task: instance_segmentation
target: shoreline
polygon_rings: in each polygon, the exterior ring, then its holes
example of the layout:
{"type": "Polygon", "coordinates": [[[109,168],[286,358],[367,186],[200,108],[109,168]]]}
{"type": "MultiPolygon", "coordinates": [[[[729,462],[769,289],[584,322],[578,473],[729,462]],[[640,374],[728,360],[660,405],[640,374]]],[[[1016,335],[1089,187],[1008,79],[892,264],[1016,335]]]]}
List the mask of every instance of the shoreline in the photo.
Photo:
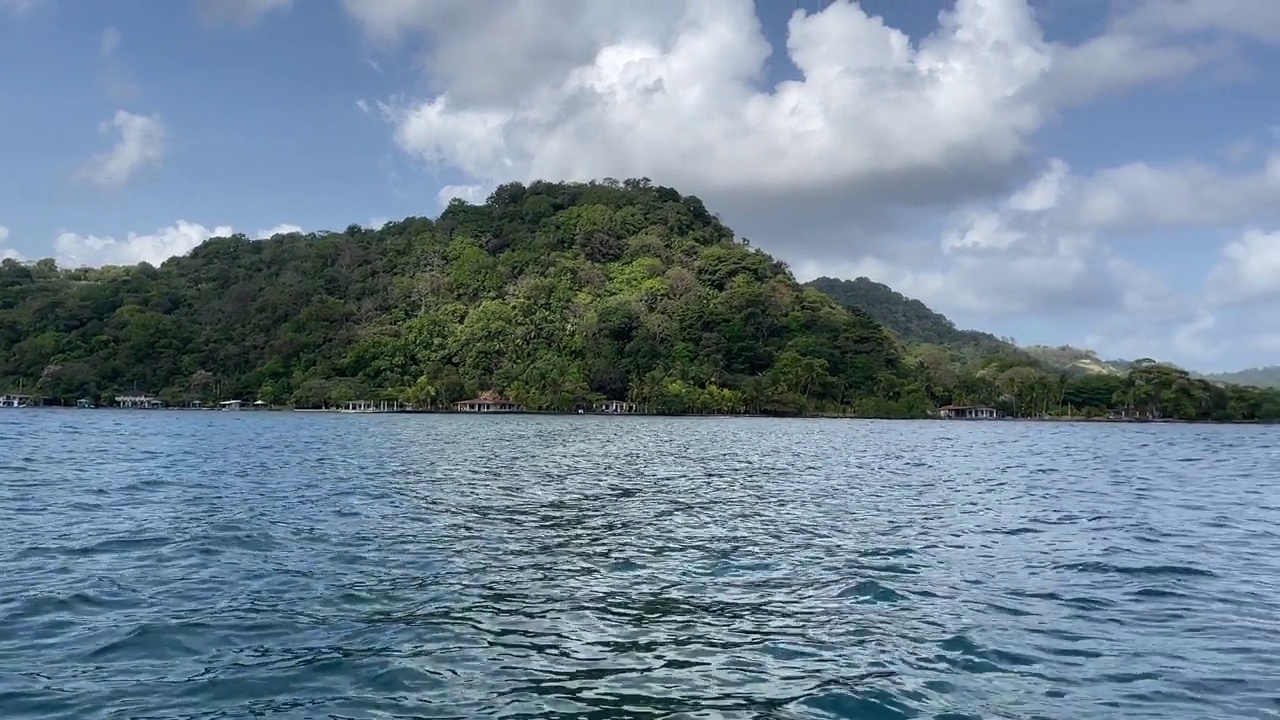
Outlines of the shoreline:
{"type": "Polygon", "coordinates": [[[967,424],[978,423],[1049,423],[1191,425],[1278,425],[1280,420],[1188,420],[1173,418],[1160,418],[1156,419],[1066,416],[978,418],[890,417],[819,413],[815,414],[777,415],[754,413],[621,413],[523,410],[516,411],[475,412],[452,410],[351,410],[278,407],[229,411],[216,408],[128,408],[110,406],[89,408],[61,405],[41,405],[16,408],[3,408],[7,410],[98,410],[128,412],[182,412],[186,413],[231,412],[248,414],[267,413],[297,413],[335,415],[438,415],[465,416],[566,416],[627,417],[703,418],[712,419],[736,418],[913,421],[941,422],[967,424]]]}

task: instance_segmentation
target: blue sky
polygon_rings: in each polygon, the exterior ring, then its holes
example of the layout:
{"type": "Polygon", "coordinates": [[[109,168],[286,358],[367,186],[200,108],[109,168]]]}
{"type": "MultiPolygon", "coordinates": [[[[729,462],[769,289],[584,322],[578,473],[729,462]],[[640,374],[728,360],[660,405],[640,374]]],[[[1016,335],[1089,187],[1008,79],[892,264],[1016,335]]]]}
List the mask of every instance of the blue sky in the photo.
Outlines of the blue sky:
{"type": "Polygon", "coordinates": [[[736,231],[788,261],[799,277],[869,275],[950,314],[958,323],[1033,343],[1088,345],[1108,357],[1154,356],[1209,370],[1280,362],[1280,50],[1280,4],[1270,0],[1084,0],[1070,5],[1009,0],[819,2],[815,0],[621,0],[608,4],[577,0],[100,0],[0,0],[0,229],[0,254],[92,264],[162,260],[222,231],[261,236],[276,228],[331,229],[435,213],[452,195],[480,200],[497,181],[645,175],[703,197],[736,231]]]}

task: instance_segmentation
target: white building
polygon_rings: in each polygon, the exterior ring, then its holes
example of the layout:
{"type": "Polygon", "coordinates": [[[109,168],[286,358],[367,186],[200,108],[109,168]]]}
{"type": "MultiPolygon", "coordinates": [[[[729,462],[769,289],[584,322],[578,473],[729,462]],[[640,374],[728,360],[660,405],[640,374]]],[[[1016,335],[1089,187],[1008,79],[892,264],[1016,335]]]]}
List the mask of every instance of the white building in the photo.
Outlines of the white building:
{"type": "Polygon", "coordinates": [[[938,408],[938,413],[939,417],[949,419],[994,419],[998,417],[998,411],[993,407],[982,405],[971,406],[951,405],[938,408]]]}
{"type": "Polygon", "coordinates": [[[122,408],[137,409],[156,409],[165,407],[164,402],[154,395],[147,393],[132,392],[116,396],[115,401],[118,406],[122,408]]]}

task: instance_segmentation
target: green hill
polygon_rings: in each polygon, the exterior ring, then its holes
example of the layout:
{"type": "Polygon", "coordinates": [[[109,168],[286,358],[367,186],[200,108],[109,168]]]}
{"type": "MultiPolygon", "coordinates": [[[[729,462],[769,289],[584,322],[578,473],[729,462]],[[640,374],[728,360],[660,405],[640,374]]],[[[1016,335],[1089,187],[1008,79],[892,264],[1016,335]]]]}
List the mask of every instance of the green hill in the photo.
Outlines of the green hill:
{"type": "Polygon", "coordinates": [[[1016,347],[1013,343],[984,332],[958,329],[950,319],[934,311],[918,300],[906,297],[884,284],[862,277],[851,281],[821,276],[804,284],[829,296],[844,307],[860,309],[889,329],[905,342],[941,345],[961,349],[971,349],[981,354],[988,355],[1014,351],[1016,347]]]}
{"type": "Polygon", "coordinates": [[[1280,388],[1280,365],[1256,368],[1252,368],[1234,372],[1210,374],[1205,377],[1209,379],[1219,382],[1270,388],[1280,388]]]}
{"type": "Polygon", "coordinates": [[[1017,356],[1028,362],[1035,361],[1046,367],[1074,374],[1122,375],[1128,365],[1122,361],[1104,361],[1099,359],[1094,351],[1065,345],[1056,347],[1041,345],[1019,347],[1011,340],[980,331],[959,329],[949,318],[933,310],[919,300],[907,297],[884,284],[862,277],[852,280],[821,277],[804,284],[831,297],[844,307],[862,310],[889,329],[904,343],[936,345],[976,358],[1004,355],[1017,356]]]}
{"type": "Polygon", "coordinates": [[[1101,360],[1094,351],[1070,346],[1016,346],[1012,341],[977,331],[957,329],[952,321],[921,303],[869,279],[844,280],[822,277],[805,284],[849,308],[863,311],[887,327],[904,345],[908,363],[920,368],[928,396],[940,404],[945,402],[994,404],[1014,416],[1082,415],[1091,416],[1118,414],[1135,417],[1199,420],[1268,419],[1280,417],[1280,394],[1241,383],[1264,378],[1241,375],[1234,386],[1197,377],[1176,366],[1147,359],[1131,361],[1101,360]]]}
{"type": "Polygon", "coordinates": [[[49,259],[28,265],[6,260],[0,268],[0,386],[35,388],[51,398],[108,397],[125,388],[157,392],[171,402],[241,398],[311,407],[357,399],[393,398],[437,407],[486,391],[502,393],[532,409],[570,410],[603,399],[627,399],[659,412],[858,413],[872,415],[922,415],[931,405],[910,376],[897,343],[867,314],[841,308],[824,295],[801,287],[777,260],[740,242],[697,199],[640,179],[628,182],[507,184],[497,189],[483,206],[454,201],[437,219],[411,218],[374,230],[352,225],[340,233],[293,234],[257,241],[240,236],[213,239],[163,265],[61,270],[49,259]]]}

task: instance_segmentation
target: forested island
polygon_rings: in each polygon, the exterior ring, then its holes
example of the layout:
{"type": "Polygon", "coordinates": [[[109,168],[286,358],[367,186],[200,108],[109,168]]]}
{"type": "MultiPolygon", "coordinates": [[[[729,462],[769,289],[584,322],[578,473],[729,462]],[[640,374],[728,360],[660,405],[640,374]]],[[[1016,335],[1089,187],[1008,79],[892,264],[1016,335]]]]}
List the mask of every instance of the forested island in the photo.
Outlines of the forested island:
{"type": "Polygon", "coordinates": [[[1214,421],[1280,420],[1280,390],[1217,383],[1148,359],[1100,372],[1058,364],[989,334],[957,330],[940,315],[879,285],[868,298],[866,280],[797,282],[785,264],[739,239],[696,197],[640,179],[583,183],[507,183],[480,206],[454,200],[437,219],[413,217],[375,229],[352,225],[342,232],[294,233],[257,241],[241,235],[213,239],[160,265],[66,269],[47,259],[28,264],[6,259],[0,267],[0,391],[21,387],[58,403],[108,399],[125,390],[153,391],[173,405],[244,398],[302,408],[333,406],[354,400],[393,401],[439,410],[488,390],[532,410],[571,411],[606,400],[628,401],[646,412],[927,417],[946,404],[989,405],[1015,417],[1112,416],[1214,421]]]}

